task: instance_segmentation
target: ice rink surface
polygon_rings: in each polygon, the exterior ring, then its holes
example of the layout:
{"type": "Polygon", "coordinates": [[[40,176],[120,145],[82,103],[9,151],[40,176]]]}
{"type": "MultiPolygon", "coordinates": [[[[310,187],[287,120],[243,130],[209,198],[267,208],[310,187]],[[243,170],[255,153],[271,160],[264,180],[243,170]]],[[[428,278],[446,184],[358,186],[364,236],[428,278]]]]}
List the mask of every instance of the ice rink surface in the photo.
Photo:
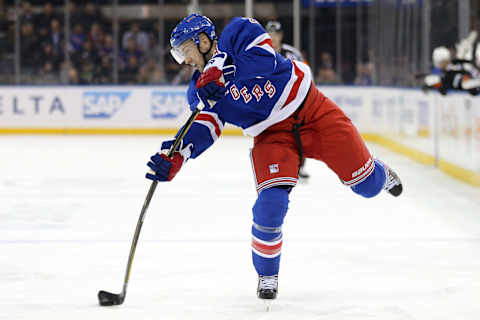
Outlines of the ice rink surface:
{"type": "Polygon", "coordinates": [[[306,165],[311,177],[309,184],[300,184],[292,191],[289,211],[285,223],[278,298],[269,313],[255,295],[257,278],[251,263],[250,243],[251,209],[256,197],[249,159],[250,139],[241,137],[223,137],[199,159],[189,161],[173,182],[159,185],[146,216],[133,266],[128,293],[124,304],[116,307],[98,307],[96,293],[101,289],[120,293],[134,229],[150,183],[143,178],[148,157],[156,151],[164,136],[0,136],[0,319],[16,320],[97,319],[101,320],[140,319],[243,319],[343,319],[394,319],[475,320],[480,318],[480,190],[456,181],[437,170],[417,163],[374,145],[368,145],[373,153],[396,169],[404,182],[405,192],[399,199],[384,193],[373,199],[363,199],[341,185],[336,176],[321,163],[310,160],[306,165]]]}

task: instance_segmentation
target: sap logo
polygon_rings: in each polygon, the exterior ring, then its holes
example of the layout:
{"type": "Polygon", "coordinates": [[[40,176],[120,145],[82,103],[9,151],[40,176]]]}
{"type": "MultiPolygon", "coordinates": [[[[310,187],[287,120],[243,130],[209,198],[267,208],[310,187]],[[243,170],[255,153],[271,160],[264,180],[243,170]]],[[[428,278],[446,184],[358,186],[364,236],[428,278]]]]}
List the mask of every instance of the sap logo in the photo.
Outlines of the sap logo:
{"type": "Polygon", "coordinates": [[[176,118],[184,112],[186,107],[188,103],[186,96],[184,92],[167,92],[164,91],[160,92],[152,92],[151,101],[151,108],[152,118],[157,119],[169,119],[176,118]]]}
{"type": "Polygon", "coordinates": [[[83,113],[85,118],[109,118],[113,116],[120,108],[122,108],[125,102],[130,95],[130,92],[84,92],[83,97],[83,113]]]}

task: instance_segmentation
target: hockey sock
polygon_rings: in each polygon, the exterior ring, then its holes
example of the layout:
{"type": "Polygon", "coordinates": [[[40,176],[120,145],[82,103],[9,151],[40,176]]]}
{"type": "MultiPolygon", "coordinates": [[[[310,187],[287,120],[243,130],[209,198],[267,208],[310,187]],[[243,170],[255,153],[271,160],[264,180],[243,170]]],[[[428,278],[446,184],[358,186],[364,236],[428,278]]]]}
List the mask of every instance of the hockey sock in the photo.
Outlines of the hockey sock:
{"type": "Polygon", "coordinates": [[[278,274],[279,270],[281,248],[282,244],[282,234],[281,227],[288,208],[288,197],[290,189],[280,188],[275,187],[261,191],[253,208],[252,243],[252,258],[255,269],[259,275],[273,275],[278,274]]]}
{"type": "Polygon", "coordinates": [[[375,167],[371,174],[363,181],[351,187],[354,192],[366,198],[370,198],[375,196],[380,193],[383,188],[385,184],[386,178],[386,173],[384,165],[378,160],[374,160],[375,164],[375,167]]]}

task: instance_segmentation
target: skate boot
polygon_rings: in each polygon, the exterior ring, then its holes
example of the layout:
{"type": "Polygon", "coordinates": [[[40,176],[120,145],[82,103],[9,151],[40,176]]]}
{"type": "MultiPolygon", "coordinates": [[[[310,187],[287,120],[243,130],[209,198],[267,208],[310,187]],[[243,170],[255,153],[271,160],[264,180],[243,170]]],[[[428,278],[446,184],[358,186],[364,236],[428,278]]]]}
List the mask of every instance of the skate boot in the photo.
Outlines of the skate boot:
{"type": "Polygon", "coordinates": [[[386,182],[384,188],[385,190],[394,196],[397,197],[402,193],[403,189],[402,183],[398,176],[390,167],[386,166],[385,166],[387,173],[386,182]]]}
{"type": "Polygon", "coordinates": [[[259,275],[257,290],[257,294],[258,298],[272,300],[276,298],[278,289],[278,275],[269,276],[259,275]]]}

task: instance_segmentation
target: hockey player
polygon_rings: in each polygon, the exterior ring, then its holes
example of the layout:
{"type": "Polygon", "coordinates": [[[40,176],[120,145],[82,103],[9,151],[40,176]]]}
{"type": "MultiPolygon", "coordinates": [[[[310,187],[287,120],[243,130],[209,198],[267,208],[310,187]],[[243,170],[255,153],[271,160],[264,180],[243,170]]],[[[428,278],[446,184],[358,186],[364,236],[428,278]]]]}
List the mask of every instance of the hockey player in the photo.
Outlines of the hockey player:
{"type": "Polygon", "coordinates": [[[454,89],[466,91],[473,95],[477,95],[480,90],[480,79],[474,79],[473,74],[478,72],[470,61],[459,59],[452,59],[450,52],[446,47],[438,47],[433,50],[432,57],[433,63],[435,68],[434,73],[425,77],[423,89],[426,91],[431,88],[438,89],[439,93],[443,95],[447,94],[448,90],[454,89]]]}
{"type": "MultiPolygon", "coordinates": [[[[252,244],[252,260],[258,275],[257,296],[262,299],[275,299],[277,295],[279,266],[282,243],[282,225],[287,212],[290,192],[297,182],[299,166],[303,157],[313,158],[325,162],[338,176],[342,182],[356,193],[367,198],[373,197],[384,190],[397,197],[402,191],[402,183],[396,174],[382,162],[372,157],[355,127],[338,106],[326,97],[314,86],[310,69],[304,63],[285,59],[273,49],[271,38],[257,21],[251,18],[234,17],[218,39],[212,21],[204,16],[193,14],[184,19],[173,29],[170,40],[172,48],[171,53],[178,62],[188,64],[195,68],[187,93],[190,108],[196,108],[200,100],[207,106],[199,115],[183,139],[182,143],[170,159],[164,152],[155,153],[148,163],[150,170],[145,176],[149,179],[160,181],[170,181],[190,158],[197,158],[218,139],[226,121],[241,128],[245,134],[254,137],[254,145],[250,154],[258,197],[253,207],[252,244]],[[303,146],[299,147],[292,132],[296,126],[303,146]]],[[[164,141],[161,150],[167,150],[172,146],[173,141],[164,141]]]]}
{"type": "Polygon", "coordinates": [[[268,21],[265,27],[266,31],[267,31],[271,38],[274,49],[278,52],[284,57],[288,59],[304,62],[306,62],[303,57],[300,51],[294,47],[290,45],[283,43],[283,30],[280,22],[276,21],[268,21]]]}
{"type": "MultiPolygon", "coordinates": [[[[270,21],[266,24],[265,28],[271,38],[274,49],[284,57],[288,59],[304,62],[306,62],[303,57],[299,50],[292,46],[287,44],[283,43],[283,30],[281,25],[279,21],[270,21]]],[[[306,181],[309,177],[304,168],[305,164],[305,158],[300,164],[299,175],[300,178],[306,181]]]]}

